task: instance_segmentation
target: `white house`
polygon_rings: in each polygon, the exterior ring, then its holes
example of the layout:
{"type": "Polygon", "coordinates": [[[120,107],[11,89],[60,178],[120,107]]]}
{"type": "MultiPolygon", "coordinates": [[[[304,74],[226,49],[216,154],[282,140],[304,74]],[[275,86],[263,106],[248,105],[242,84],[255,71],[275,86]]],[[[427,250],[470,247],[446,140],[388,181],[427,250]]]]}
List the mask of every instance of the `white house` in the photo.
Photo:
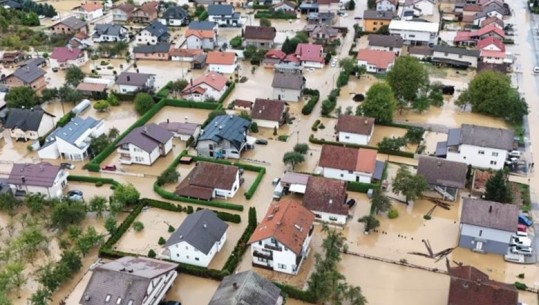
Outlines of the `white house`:
{"type": "Polygon", "coordinates": [[[400,35],[405,42],[405,43],[418,44],[436,44],[438,39],[439,23],[429,22],[410,21],[398,20],[391,20],[389,27],[389,31],[391,35],[400,35]]]}
{"type": "Polygon", "coordinates": [[[94,31],[92,35],[92,40],[95,42],[116,42],[121,41],[128,42],[129,40],[128,29],[124,26],[117,24],[113,24],[110,23],[106,24],[95,24],[94,31]]]}
{"type": "Polygon", "coordinates": [[[66,47],[55,47],[49,58],[51,68],[55,68],[66,69],[71,66],[75,66],[79,67],[86,63],[87,59],[86,52],[78,48],[73,48],[69,45],[66,47]]]}
{"type": "Polygon", "coordinates": [[[463,48],[437,45],[432,48],[433,53],[432,56],[432,62],[451,66],[456,67],[460,67],[465,68],[469,67],[473,68],[477,68],[477,65],[480,54],[480,51],[476,50],[470,50],[463,48]]]}
{"type": "Polygon", "coordinates": [[[264,99],[260,99],[256,98],[251,114],[252,121],[258,125],[258,127],[269,128],[279,128],[284,122],[284,116],[286,109],[284,101],[276,100],[264,99]]]}
{"type": "Polygon", "coordinates": [[[35,108],[27,109],[13,108],[9,109],[6,120],[3,126],[5,129],[9,130],[10,136],[15,139],[21,139],[25,141],[32,140],[36,140],[40,137],[44,136],[54,129],[55,124],[54,120],[55,116],[46,112],[39,107],[33,107],[35,108]]]}
{"type": "Polygon", "coordinates": [[[220,198],[233,198],[239,189],[241,182],[241,173],[239,168],[235,166],[225,165],[216,163],[204,162],[198,162],[188,175],[185,177],[177,187],[175,193],[178,195],[185,197],[203,200],[210,200],[217,197],[220,198]]]}
{"type": "Polygon", "coordinates": [[[237,57],[234,52],[230,52],[210,51],[207,55],[206,62],[209,71],[216,72],[224,74],[232,74],[237,68],[237,57]]]}
{"type": "Polygon", "coordinates": [[[497,64],[503,64],[506,58],[505,46],[501,40],[493,36],[484,38],[477,42],[476,48],[480,53],[480,60],[486,63],[497,64]]]}
{"type": "Polygon", "coordinates": [[[272,83],[273,93],[273,99],[293,102],[297,102],[302,97],[302,93],[305,86],[306,80],[302,74],[285,73],[279,72],[275,72],[272,83]]]}
{"type": "Polygon", "coordinates": [[[337,141],[339,142],[363,145],[368,145],[372,136],[374,129],[374,125],[375,121],[374,118],[365,117],[361,116],[347,115],[339,115],[337,123],[335,129],[337,136],[337,141]]]}
{"type": "Polygon", "coordinates": [[[368,34],[368,40],[369,44],[368,48],[374,50],[389,51],[394,52],[397,56],[401,53],[403,45],[403,38],[398,35],[390,35],[368,34]]]}
{"type": "Polygon", "coordinates": [[[212,22],[204,21],[194,21],[189,24],[189,26],[184,35],[186,40],[185,44],[187,49],[206,49],[210,50],[214,49],[217,43],[217,35],[216,37],[217,28],[216,23],[212,22]]]}
{"type": "Polygon", "coordinates": [[[207,267],[215,255],[222,249],[227,237],[226,233],[228,226],[225,222],[218,218],[214,212],[206,209],[203,209],[187,216],[180,226],[169,238],[166,242],[161,256],[171,260],[186,264],[194,265],[202,267],[207,267]]]}
{"type": "Polygon", "coordinates": [[[188,14],[182,7],[178,6],[171,6],[166,9],[166,10],[158,20],[164,25],[173,26],[181,26],[187,24],[189,21],[189,16],[188,14]]]}
{"type": "Polygon", "coordinates": [[[62,198],[64,188],[67,184],[67,172],[59,166],[44,162],[35,164],[25,163],[14,163],[7,181],[14,194],[23,196],[30,193],[39,193],[44,195],[46,199],[62,198]]]}
{"type": "Polygon", "coordinates": [[[136,164],[151,165],[161,156],[167,155],[172,149],[172,142],[173,134],[169,131],[153,123],[140,127],[134,129],[116,144],[118,154],[120,154],[120,162],[123,164],[136,164]]]}
{"type": "Polygon", "coordinates": [[[259,223],[248,242],[251,246],[252,264],[263,268],[294,275],[298,273],[302,263],[309,253],[312,234],[314,228],[313,223],[315,215],[299,202],[286,198],[282,198],[278,203],[270,205],[269,209],[264,217],[259,223]]]}
{"type": "Polygon", "coordinates": [[[475,167],[484,168],[488,168],[496,170],[503,168],[508,155],[508,151],[513,150],[514,134],[512,130],[487,127],[467,124],[463,124],[460,128],[450,129],[448,133],[447,141],[437,143],[436,151],[436,155],[441,157],[445,156],[447,160],[470,164],[475,167]]]}
{"type": "Polygon", "coordinates": [[[74,15],[78,17],[80,19],[84,20],[88,22],[101,17],[104,15],[103,10],[103,5],[101,1],[90,1],[85,3],[84,3],[79,6],[75,7],[73,10],[74,15]]]}
{"type": "Polygon", "coordinates": [[[436,4],[434,0],[406,0],[403,7],[405,8],[409,8],[414,10],[414,15],[421,16],[432,16],[436,8],[436,4]]]}
{"type": "Polygon", "coordinates": [[[377,152],[376,150],[360,148],[360,149],[330,145],[323,145],[316,173],[320,173],[323,177],[355,182],[370,183],[375,179],[380,179],[383,168],[383,163],[380,165],[376,160],[377,152]]]}
{"type": "Polygon", "coordinates": [[[311,176],[308,181],[304,197],[303,198],[303,206],[307,208],[314,213],[316,220],[332,224],[345,225],[348,218],[349,207],[346,203],[347,198],[346,187],[346,182],[341,180],[332,179],[316,176],[311,176]]]}
{"type": "Polygon", "coordinates": [[[220,73],[214,72],[210,72],[206,74],[201,76],[190,82],[188,86],[182,90],[181,95],[183,98],[196,101],[205,101],[211,99],[218,101],[225,92],[227,88],[227,83],[228,79],[220,73]]]}
{"type": "Polygon", "coordinates": [[[167,26],[164,25],[155,19],[154,21],[150,23],[147,27],[142,30],[136,35],[135,40],[136,44],[141,45],[155,45],[162,42],[168,42],[170,35],[168,32],[167,26]]]}
{"type": "Polygon", "coordinates": [[[379,11],[395,11],[396,9],[396,5],[397,1],[389,0],[377,0],[376,3],[376,10],[379,11]]]}
{"type": "Polygon", "coordinates": [[[299,43],[297,46],[294,54],[304,68],[324,68],[324,56],[323,47],[317,44],[303,43],[299,43]]]}
{"type": "Polygon", "coordinates": [[[230,4],[210,4],[207,9],[208,15],[208,21],[217,23],[221,27],[242,27],[241,14],[234,11],[234,7],[230,4]]]}
{"type": "Polygon", "coordinates": [[[247,147],[248,143],[247,133],[251,122],[241,117],[232,115],[221,115],[216,117],[202,130],[197,142],[197,155],[200,156],[214,158],[228,158],[239,159],[243,150],[247,147]]]}
{"type": "Polygon", "coordinates": [[[396,57],[395,53],[392,51],[387,51],[372,49],[359,49],[357,56],[357,65],[360,66],[365,67],[366,71],[370,73],[384,73],[390,71],[395,63],[396,57]]]}
{"type": "Polygon", "coordinates": [[[150,74],[130,72],[123,72],[116,78],[116,84],[118,88],[121,93],[131,93],[141,91],[146,91],[151,89],[154,87],[155,79],[155,74],[150,74]]]}

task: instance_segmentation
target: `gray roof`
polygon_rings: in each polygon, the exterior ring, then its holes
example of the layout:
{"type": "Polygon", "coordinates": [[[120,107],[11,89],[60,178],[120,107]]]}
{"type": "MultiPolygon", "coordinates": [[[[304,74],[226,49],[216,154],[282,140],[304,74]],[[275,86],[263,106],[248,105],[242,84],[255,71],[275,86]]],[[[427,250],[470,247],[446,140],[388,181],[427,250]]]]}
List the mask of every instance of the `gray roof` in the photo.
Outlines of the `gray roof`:
{"type": "Polygon", "coordinates": [[[86,26],[86,22],[76,17],[72,16],[70,17],[60,21],[54,25],[53,26],[53,27],[57,25],[58,24],[63,24],[67,26],[72,29],[77,30],[85,26],[86,26]]]}
{"type": "Polygon", "coordinates": [[[424,156],[420,156],[418,164],[417,174],[423,176],[429,184],[436,185],[459,188],[464,188],[466,181],[467,165],[464,163],[451,161],[444,159],[424,156]]]}
{"type": "Polygon", "coordinates": [[[149,24],[145,29],[146,30],[158,38],[165,37],[169,37],[168,28],[160,22],[156,20],[155,20],[149,24]]]}
{"type": "Polygon", "coordinates": [[[116,36],[120,36],[121,30],[123,28],[128,29],[123,26],[118,24],[105,23],[107,24],[96,24],[94,29],[95,33],[94,32],[94,37],[98,37],[102,35],[116,36]]]}
{"type": "Polygon", "coordinates": [[[218,4],[210,4],[207,9],[208,15],[212,16],[213,15],[231,15],[234,13],[234,9],[232,5],[228,4],[222,4],[224,5],[218,4]]]}
{"type": "Polygon", "coordinates": [[[246,271],[227,276],[223,279],[213,296],[208,305],[275,305],[281,296],[281,291],[278,287],[268,280],[262,277],[253,271],[246,271]]]}
{"type": "Polygon", "coordinates": [[[30,186],[49,187],[53,186],[55,180],[59,173],[62,169],[58,166],[45,162],[35,164],[27,163],[16,163],[14,164],[7,180],[8,183],[15,185],[25,185],[30,186]]]}
{"type": "Polygon", "coordinates": [[[469,56],[478,58],[480,54],[480,50],[472,50],[463,48],[447,46],[436,45],[432,47],[434,52],[438,52],[454,54],[466,56],[469,56]]]}
{"type": "Polygon", "coordinates": [[[164,144],[170,140],[173,136],[171,132],[157,125],[152,123],[147,125],[135,128],[120,141],[118,142],[117,147],[126,144],[132,144],[143,150],[147,152],[151,152],[161,144],[164,144]]]}
{"type": "Polygon", "coordinates": [[[482,200],[478,199],[464,198],[463,202],[461,218],[461,223],[512,232],[517,230],[518,223],[519,207],[513,204],[505,204],[492,201],[482,200]]]}
{"type": "Polygon", "coordinates": [[[192,136],[200,126],[199,124],[193,123],[172,122],[166,121],[168,122],[163,122],[159,123],[159,126],[168,130],[172,132],[184,135],[188,135],[192,136]]]}
{"type": "Polygon", "coordinates": [[[464,144],[468,145],[493,148],[498,149],[510,150],[513,149],[514,139],[514,132],[508,129],[494,128],[482,126],[466,124],[462,124],[461,129],[450,129],[449,131],[447,144],[448,146],[464,144]]]}
{"type": "Polygon", "coordinates": [[[383,172],[385,168],[385,162],[383,161],[379,161],[377,160],[375,164],[375,167],[374,172],[372,177],[375,179],[380,180],[382,180],[383,174],[383,172]]]}
{"type": "Polygon", "coordinates": [[[155,45],[146,45],[138,46],[133,48],[133,53],[168,53],[170,49],[170,43],[159,43],[155,45]]]}
{"type": "Polygon", "coordinates": [[[215,22],[203,21],[194,21],[189,23],[189,29],[198,30],[213,30],[216,25],[216,23],[215,22]]]}
{"type": "MultiPolygon", "coordinates": [[[[56,128],[52,133],[48,136],[44,145],[47,146],[55,141],[59,138],[73,145],[76,145],[76,141],[89,129],[94,127],[102,121],[89,117],[84,119],[80,117],[75,117],[68,123],[65,126],[56,128]]],[[[86,143],[81,143],[82,147],[89,146],[90,142],[86,143]]]]}
{"type": "Polygon", "coordinates": [[[204,129],[204,130],[199,137],[198,141],[210,140],[219,143],[223,140],[228,140],[236,149],[240,150],[242,145],[246,140],[244,133],[248,128],[251,122],[238,116],[228,115],[222,115],[214,118],[204,129]]]}
{"type": "Polygon", "coordinates": [[[300,90],[305,83],[305,78],[300,74],[281,73],[277,72],[274,75],[272,83],[272,87],[275,88],[280,88],[300,90]]]}
{"type": "Polygon", "coordinates": [[[177,265],[173,263],[142,257],[125,257],[97,267],[93,270],[91,279],[87,285],[79,303],[83,305],[101,305],[105,304],[134,305],[138,305],[142,304],[149,286],[152,280],[175,269],[177,265]],[[107,296],[110,296],[110,302],[105,302],[107,296]],[[121,298],[120,302],[117,301],[121,298]]]}
{"type": "MultiPolygon", "coordinates": [[[[11,75],[19,79],[25,83],[29,84],[38,79],[46,74],[46,72],[33,62],[29,64],[21,67],[16,70],[11,75]]],[[[35,61],[36,63],[39,61],[35,61]]]]}
{"type": "Polygon", "coordinates": [[[20,64],[20,67],[29,66],[40,66],[46,64],[46,60],[44,58],[40,57],[35,57],[37,58],[32,58],[27,60],[20,64]]]}
{"type": "Polygon", "coordinates": [[[150,74],[131,72],[122,72],[118,77],[115,84],[122,85],[138,86],[140,87],[145,85],[147,81],[150,77],[154,76],[154,74],[150,74]]]}
{"type": "Polygon", "coordinates": [[[199,251],[207,255],[216,242],[220,241],[228,228],[228,224],[218,218],[214,212],[206,209],[203,209],[187,216],[178,229],[170,236],[165,245],[166,248],[184,241],[199,251]]]}
{"type": "Polygon", "coordinates": [[[389,47],[397,48],[401,48],[403,45],[403,40],[401,36],[399,35],[385,35],[372,34],[368,35],[368,41],[370,46],[389,47]]]}
{"type": "Polygon", "coordinates": [[[46,112],[39,107],[36,107],[31,109],[27,109],[11,108],[8,113],[4,128],[12,129],[17,128],[23,131],[36,131],[38,130],[44,115],[54,117],[54,116],[46,112]]]}
{"type": "Polygon", "coordinates": [[[167,9],[163,14],[162,17],[164,19],[183,19],[188,17],[188,14],[182,7],[178,6],[172,6],[168,8],[167,9]]]}
{"type": "Polygon", "coordinates": [[[299,7],[301,9],[318,9],[319,6],[318,3],[314,3],[302,2],[299,7]]]}
{"type": "Polygon", "coordinates": [[[384,20],[389,20],[393,19],[393,12],[391,11],[383,11],[369,10],[365,10],[363,16],[364,19],[384,20]]]}

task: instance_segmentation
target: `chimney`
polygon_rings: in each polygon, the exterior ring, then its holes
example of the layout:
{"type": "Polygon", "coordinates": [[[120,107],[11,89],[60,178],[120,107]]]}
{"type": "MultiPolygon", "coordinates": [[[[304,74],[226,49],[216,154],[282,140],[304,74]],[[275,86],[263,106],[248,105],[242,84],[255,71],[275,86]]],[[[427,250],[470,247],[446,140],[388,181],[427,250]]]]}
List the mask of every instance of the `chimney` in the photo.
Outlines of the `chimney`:
{"type": "Polygon", "coordinates": [[[26,181],[26,179],[23,175],[21,178],[22,183],[25,183],[26,181]]]}
{"type": "Polygon", "coordinates": [[[237,283],[235,281],[233,284],[233,288],[236,289],[240,288],[239,287],[237,283]]]}
{"type": "Polygon", "coordinates": [[[489,213],[492,213],[492,206],[489,206],[489,213]]]}
{"type": "Polygon", "coordinates": [[[329,199],[329,204],[332,204],[333,202],[333,200],[331,199],[329,199]]]}
{"type": "Polygon", "coordinates": [[[143,128],[143,133],[147,133],[147,128],[145,125],[143,128]]]}
{"type": "Polygon", "coordinates": [[[365,124],[366,126],[368,124],[368,120],[366,118],[364,122],[365,124]]]}
{"type": "Polygon", "coordinates": [[[128,74],[127,79],[128,83],[130,80],[130,76],[128,74]]]}
{"type": "Polygon", "coordinates": [[[170,123],[170,121],[167,117],[167,123],[170,123]]]}
{"type": "Polygon", "coordinates": [[[193,80],[191,78],[190,80],[190,84],[192,87],[193,83],[193,80]]]}

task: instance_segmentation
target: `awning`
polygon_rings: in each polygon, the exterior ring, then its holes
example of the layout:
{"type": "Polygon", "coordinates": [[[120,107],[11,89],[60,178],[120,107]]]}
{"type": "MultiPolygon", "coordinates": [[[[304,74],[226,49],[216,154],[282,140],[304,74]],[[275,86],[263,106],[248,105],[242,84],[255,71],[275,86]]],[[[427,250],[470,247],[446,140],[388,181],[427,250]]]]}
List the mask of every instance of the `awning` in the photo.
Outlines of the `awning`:
{"type": "Polygon", "coordinates": [[[306,189],[306,185],[298,184],[291,184],[289,188],[290,193],[291,192],[305,194],[306,189]]]}

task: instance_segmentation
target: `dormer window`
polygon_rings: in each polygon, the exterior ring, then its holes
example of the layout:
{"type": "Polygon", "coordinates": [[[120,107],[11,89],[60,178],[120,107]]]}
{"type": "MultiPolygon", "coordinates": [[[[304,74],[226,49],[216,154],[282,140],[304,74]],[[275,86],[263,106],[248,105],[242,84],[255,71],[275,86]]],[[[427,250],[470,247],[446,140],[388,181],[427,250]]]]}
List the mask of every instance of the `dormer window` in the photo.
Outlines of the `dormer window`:
{"type": "Polygon", "coordinates": [[[111,296],[110,294],[107,294],[105,300],[106,303],[110,302],[111,296]]]}
{"type": "Polygon", "coordinates": [[[121,297],[118,297],[116,304],[119,305],[121,303],[122,299],[121,297]]]}

